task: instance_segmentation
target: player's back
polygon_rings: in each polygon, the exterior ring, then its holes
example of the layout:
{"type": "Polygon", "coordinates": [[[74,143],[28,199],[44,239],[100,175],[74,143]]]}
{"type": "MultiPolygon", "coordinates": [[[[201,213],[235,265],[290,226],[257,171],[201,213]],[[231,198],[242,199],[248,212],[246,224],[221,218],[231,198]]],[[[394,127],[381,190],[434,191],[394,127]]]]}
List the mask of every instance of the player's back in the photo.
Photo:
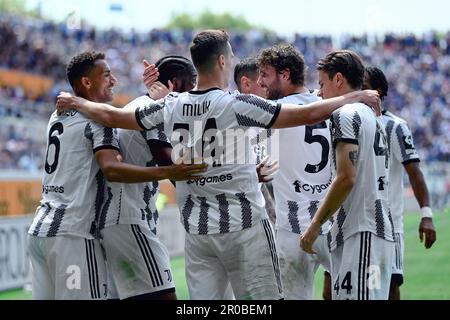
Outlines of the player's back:
{"type": "Polygon", "coordinates": [[[388,145],[390,153],[389,182],[389,202],[392,214],[395,232],[403,232],[403,212],[404,206],[403,199],[404,187],[403,183],[404,169],[403,165],[413,162],[419,162],[419,156],[415,148],[411,132],[405,120],[388,111],[383,113],[382,118],[386,131],[388,145]]]}
{"type": "MultiPolygon", "coordinates": [[[[331,249],[342,244],[345,239],[358,232],[369,231],[386,240],[393,241],[393,233],[392,220],[388,203],[389,163],[386,136],[381,119],[377,118],[369,107],[359,103],[344,106],[334,112],[331,118],[333,143],[344,142],[358,145],[358,156],[356,166],[356,177],[352,190],[335,216],[333,225],[330,233],[331,249]]],[[[333,149],[333,161],[336,162],[336,156],[335,149],[333,149]]]]}
{"type": "Polygon", "coordinates": [[[53,113],[49,121],[47,131],[47,147],[43,179],[42,200],[29,231],[33,235],[43,237],[50,237],[62,235],[71,235],[89,238],[93,237],[91,233],[95,216],[99,214],[103,202],[104,192],[104,178],[95,159],[94,149],[113,144],[113,134],[112,129],[102,127],[72,109],[59,114],[53,113]]]}
{"type": "MultiPolygon", "coordinates": [[[[279,151],[280,157],[279,161],[280,169],[273,182],[277,216],[276,225],[277,229],[281,228],[299,234],[308,227],[321,201],[324,197],[331,183],[331,167],[329,162],[330,150],[330,137],[329,120],[310,126],[301,126],[278,130],[279,136],[279,151]]],[[[282,104],[286,103],[302,105],[312,103],[320,99],[317,95],[309,92],[304,93],[292,94],[277,101],[282,104]]],[[[322,227],[323,232],[328,231],[329,224],[325,223],[322,227]]]]}
{"type": "Polygon", "coordinates": [[[164,117],[165,132],[171,140],[176,155],[180,149],[180,142],[194,150],[193,157],[203,157],[215,160],[210,165],[206,174],[198,181],[177,182],[177,199],[182,215],[182,221],[187,232],[197,234],[224,233],[248,228],[267,217],[264,207],[264,201],[258,185],[254,155],[251,149],[247,133],[249,126],[270,127],[279,111],[279,106],[275,103],[271,103],[252,95],[231,94],[216,88],[204,91],[193,91],[166,98],[166,109],[164,117]]]}

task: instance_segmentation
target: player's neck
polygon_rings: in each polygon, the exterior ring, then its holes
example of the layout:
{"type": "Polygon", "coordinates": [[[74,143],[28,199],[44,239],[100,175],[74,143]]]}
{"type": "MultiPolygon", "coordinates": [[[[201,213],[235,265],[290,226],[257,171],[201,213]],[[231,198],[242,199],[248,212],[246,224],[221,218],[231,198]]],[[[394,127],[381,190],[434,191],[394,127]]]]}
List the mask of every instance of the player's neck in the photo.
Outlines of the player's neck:
{"type": "Polygon", "coordinates": [[[305,86],[293,85],[289,85],[284,88],[282,92],[283,96],[288,96],[293,94],[304,93],[308,91],[308,90],[305,86]]]}
{"type": "Polygon", "coordinates": [[[224,90],[226,89],[226,85],[224,85],[224,82],[221,76],[216,74],[199,74],[198,76],[197,85],[195,89],[196,90],[205,90],[216,87],[221,89],[224,90]]]}

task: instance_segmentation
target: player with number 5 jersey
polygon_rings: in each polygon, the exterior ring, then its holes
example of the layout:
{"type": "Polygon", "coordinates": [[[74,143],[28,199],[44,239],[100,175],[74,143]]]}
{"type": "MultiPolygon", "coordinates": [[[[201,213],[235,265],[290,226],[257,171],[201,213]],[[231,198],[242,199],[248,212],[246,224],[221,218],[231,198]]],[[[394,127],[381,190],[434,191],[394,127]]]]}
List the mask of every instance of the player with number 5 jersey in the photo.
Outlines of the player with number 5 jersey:
{"type": "Polygon", "coordinates": [[[232,94],[225,92],[231,74],[233,54],[228,35],[223,30],[207,30],[196,35],[190,48],[192,60],[198,72],[198,81],[196,90],[179,94],[172,94],[164,99],[138,107],[135,112],[124,109],[117,109],[106,104],[98,104],[63,93],[59,96],[57,105],[61,108],[75,108],[104,125],[139,130],[147,130],[155,126],[163,126],[165,134],[171,139],[175,154],[182,151],[179,147],[195,148],[196,153],[191,153],[190,162],[195,155],[205,158],[211,164],[208,173],[197,181],[188,181],[177,184],[177,200],[181,213],[181,218],[187,232],[185,245],[187,282],[192,299],[222,299],[230,282],[237,299],[278,299],[283,298],[278,261],[273,233],[265,211],[256,173],[256,165],[247,159],[245,154],[236,153],[248,127],[279,128],[320,122],[329,117],[332,111],[344,104],[368,99],[378,107],[378,94],[372,91],[356,93],[308,105],[303,108],[293,105],[282,105],[250,95],[232,94]],[[233,134],[229,145],[224,145],[222,138],[229,134],[233,134]],[[238,158],[227,158],[233,153],[238,158]]]}

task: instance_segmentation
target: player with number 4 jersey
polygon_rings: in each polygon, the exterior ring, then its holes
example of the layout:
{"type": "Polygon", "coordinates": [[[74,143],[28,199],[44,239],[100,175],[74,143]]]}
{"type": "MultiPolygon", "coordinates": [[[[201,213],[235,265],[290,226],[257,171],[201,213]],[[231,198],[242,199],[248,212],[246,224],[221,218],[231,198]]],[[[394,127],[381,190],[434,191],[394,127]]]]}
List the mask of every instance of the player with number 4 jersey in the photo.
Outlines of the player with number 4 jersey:
{"type": "MultiPolygon", "coordinates": [[[[334,214],[334,221],[329,234],[329,241],[331,252],[331,272],[333,287],[333,300],[375,300],[388,298],[394,246],[394,233],[391,214],[388,203],[389,155],[385,131],[381,119],[377,118],[370,108],[358,103],[348,104],[333,112],[331,119],[332,129],[332,158],[336,172],[329,191],[317,212],[310,226],[301,239],[301,248],[310,253],[314,253],[313,244],[319,233],[321,224],[325,223],[330,216],[334,214]]],[[[363,63],[357,54],[351,51],[345,50],[332,52],[318,62],[320,92],[323,99],[360,89],[363,83],[364,69],[363,63]]]]}

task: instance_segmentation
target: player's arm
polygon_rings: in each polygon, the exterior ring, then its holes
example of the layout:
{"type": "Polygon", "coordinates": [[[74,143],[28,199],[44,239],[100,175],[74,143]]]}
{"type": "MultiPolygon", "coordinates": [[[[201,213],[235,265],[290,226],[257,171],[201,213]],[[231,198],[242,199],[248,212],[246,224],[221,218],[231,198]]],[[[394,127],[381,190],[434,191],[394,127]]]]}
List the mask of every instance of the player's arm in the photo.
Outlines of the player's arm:
{"type": "Polygon", "coordinates": [[[377,91],[373,90],[366,90],[360,91],[351,92],[342,96],[332,98],[318,101],[310,104],[305,105],[301,108],[298,108],[298,105],[286,104],[282,105],[279,114],[272,127],[273,128],[284,128],[302,125],[311,125],[325,120],[329,118],[333,111],[346,104],[361,102],[366,104],[372,107],[378,115],[381,115],[381,109],[379,96],[377,91]]]}
{"type": "Polygon", "coordinates": [[[136,118],[135,110],[128,108],[117,108],[108,104],[93,102],[77,96],[75,96],[65,92],[61,92],[58,96],[56,106],[59,112],[68,109],[74,109],[83,114],[94,121],[103,125],[106,127],[115,128],[120,128],[136,130],[141,130],[143,129],[139,124],[136,118]]]}
{"type": "Polygon", "coordinates": [[[95,152],[95,157],[106,179],[112,182],[136,183],[168,179],[176,181],[182,180],[199,179],[198,175],[206,171],[207,164],[193,165],[173,165],[158,167],[143,167],[125,163],[118,160],[119,151],[112,149],[101,149],[95,152]]]}
{"type": "Polygon", "coordinates": [[[436,233],[432,219],[431,215],[430,202],[430,198],[429,193],[425,179],[421,170],[419,166],[419,162],[418,161],[414,162],[410,162],[403,165],[408,175],[409,179],[412,189],[422,211],[426,216],[422,218],[419,227],[419,235],[421,243],[425,235],[425,242],[424,244],[426,248],[430,248],[436,240],[436,233]]]}
{"type": "Polygon", "coordinates": [[[311,247],[319,234],[321,225],[325,223],[340,207],[350,193],[354,185],[356,174],[356,166],[358,159],[358,152],[359,148],[357,144],[342,142],[338,142],[336,148],[336,175],[324,200],[318,209],[310,225],[301,238],[300,245],[303,249],[305,251],[309,253],[315,253],[311,247]]]}

